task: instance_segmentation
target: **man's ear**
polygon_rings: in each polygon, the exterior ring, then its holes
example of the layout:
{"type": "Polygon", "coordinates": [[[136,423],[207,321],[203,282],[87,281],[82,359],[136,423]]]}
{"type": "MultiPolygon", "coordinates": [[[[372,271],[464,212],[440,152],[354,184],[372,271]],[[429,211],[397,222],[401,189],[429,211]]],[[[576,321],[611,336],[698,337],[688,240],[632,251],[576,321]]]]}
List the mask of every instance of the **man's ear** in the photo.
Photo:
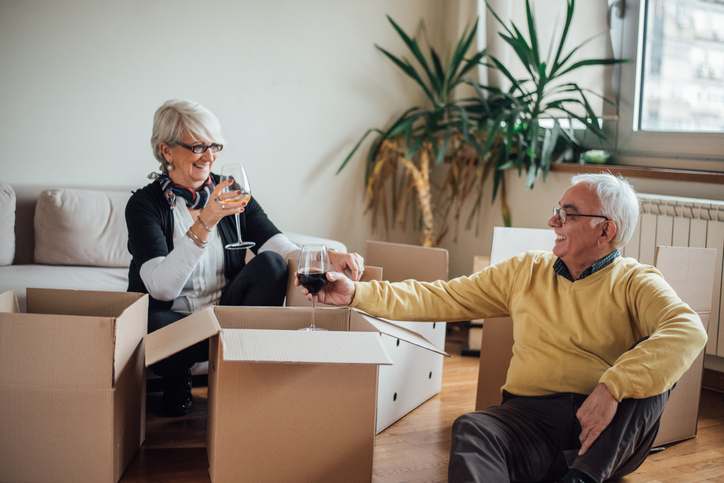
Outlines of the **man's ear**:
{"type": "Polygon", "coordinates": [[[599,244],[604,245],[608,245],[611,241],[617,232],[617,228],[615,222],[611,220],[608,220],[598,226],[600,226],[599,244]]]}

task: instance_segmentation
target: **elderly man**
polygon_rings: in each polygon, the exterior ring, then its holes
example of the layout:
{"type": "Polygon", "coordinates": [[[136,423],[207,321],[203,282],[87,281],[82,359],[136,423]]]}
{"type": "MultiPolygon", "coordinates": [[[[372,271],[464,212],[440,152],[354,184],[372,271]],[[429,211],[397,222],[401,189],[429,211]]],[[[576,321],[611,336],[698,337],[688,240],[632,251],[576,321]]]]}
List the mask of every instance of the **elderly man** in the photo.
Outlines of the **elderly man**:
{"type": "Polygon", "coordinates": [[[647,457],[658,430],[659,420],[673,385],[688,368],[706,343],[706,334],[696,313],[683,303],[657,270],[620,255],[618,250],[627,243],[638,220],[638,198],[627,180],[607,174],[575,176],[548,223],[557,235],[553,252],[528,252],[485,269],[471,276],[425,284],[417,281],[354,283],[339,273],[328,274],[329,283],[319,294],[319,302],[356,307],[372,314],[398,320],[455,321],[510,315],[513,319],[515,341],[501,405],[459,417],[453,425],[449,477],[450,482],[527,482],[558,479],[564,482],[598,482],[633,472],[647,457]]]}

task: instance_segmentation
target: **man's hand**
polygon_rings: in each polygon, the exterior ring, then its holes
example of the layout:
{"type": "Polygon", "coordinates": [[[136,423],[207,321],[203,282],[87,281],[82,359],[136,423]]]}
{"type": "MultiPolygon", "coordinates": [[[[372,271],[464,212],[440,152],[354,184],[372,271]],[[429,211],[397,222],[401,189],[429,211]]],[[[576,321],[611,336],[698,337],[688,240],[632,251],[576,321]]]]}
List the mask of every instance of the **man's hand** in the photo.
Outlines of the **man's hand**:
{"type": "MultiPolygon", "coordinates": [[[[328,282],[324,288],[317,293],[317,301],[325,304],[338,306],[343,305],[348,305],[353,301],[356,291],[354,283],[342,273],[336,272],[328,272],[327,275],[328,282]]],[[[308,300],[312,301],[312,296],[306,288],[302,287],[302,293],[305,294],[308,300]]],[[[295,277],[295,286],[301,286],[299,280],[295,277]]]]}
{"type": "Polygon", "coordinates": [[[604,429],[608,426],[615,415],[618,406],[618,402],[613,396],[604,383],[599,383],[594,390],[587,398],[579,409],[576,414],[582,428],[580,439],[582,446],[578,454],[582,455],[586,453],[590,447],[596,440],[604,429]]]}

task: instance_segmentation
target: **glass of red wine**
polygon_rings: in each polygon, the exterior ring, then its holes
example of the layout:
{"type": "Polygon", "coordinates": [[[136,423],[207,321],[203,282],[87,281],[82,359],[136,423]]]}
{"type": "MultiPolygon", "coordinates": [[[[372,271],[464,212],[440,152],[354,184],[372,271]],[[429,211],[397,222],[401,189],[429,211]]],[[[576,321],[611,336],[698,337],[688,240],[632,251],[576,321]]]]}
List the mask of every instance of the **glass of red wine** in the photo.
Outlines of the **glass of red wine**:
{"type": "Polygon", "coordinates": [[[327,248],[325,245],[308,244],[302,246],[297,271],[297,277],[301,285],[307,289],[312,296],[312,319],[311,326],[298,330],[311,331],[322,331],[327,329],[322,329],[315,326],[314,315],[315,305],[317,298],[317,294],[327,283],[327,273],[333,269],[329,259],[327,248]]]}

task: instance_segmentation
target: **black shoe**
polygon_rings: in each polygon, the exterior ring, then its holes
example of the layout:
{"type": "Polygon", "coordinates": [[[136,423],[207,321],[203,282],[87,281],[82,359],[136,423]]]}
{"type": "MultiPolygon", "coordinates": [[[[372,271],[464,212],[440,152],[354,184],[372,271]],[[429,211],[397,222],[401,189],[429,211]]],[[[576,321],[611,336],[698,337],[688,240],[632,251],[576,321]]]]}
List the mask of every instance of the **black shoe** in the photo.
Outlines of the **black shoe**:
{"type": "Polygon", "coordinates": [[[179,378],[164,378],[163,384],[164,390],[162,398],[162,408],[165,416],[176,417],[186,415],[192,407],[193,401],[191,392],[192,386],[192,380],[190,370],[187,375],[179,378]]]}

